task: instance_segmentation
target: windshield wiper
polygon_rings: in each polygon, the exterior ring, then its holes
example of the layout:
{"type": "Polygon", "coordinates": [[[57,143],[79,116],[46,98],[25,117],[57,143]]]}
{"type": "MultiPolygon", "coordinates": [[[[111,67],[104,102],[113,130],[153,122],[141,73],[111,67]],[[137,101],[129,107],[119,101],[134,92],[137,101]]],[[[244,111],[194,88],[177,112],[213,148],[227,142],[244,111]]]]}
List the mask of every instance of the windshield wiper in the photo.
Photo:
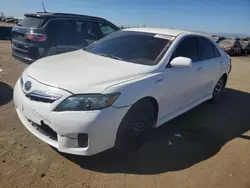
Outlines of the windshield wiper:
{"type": "Polygon", "coordinates": [[[96,55],[102,55],[100,56],[108,57],[113,59],[120,60],[122,61],[123,59],[118,57],[111,54],[105,54],[99,53],[96,55]]]}

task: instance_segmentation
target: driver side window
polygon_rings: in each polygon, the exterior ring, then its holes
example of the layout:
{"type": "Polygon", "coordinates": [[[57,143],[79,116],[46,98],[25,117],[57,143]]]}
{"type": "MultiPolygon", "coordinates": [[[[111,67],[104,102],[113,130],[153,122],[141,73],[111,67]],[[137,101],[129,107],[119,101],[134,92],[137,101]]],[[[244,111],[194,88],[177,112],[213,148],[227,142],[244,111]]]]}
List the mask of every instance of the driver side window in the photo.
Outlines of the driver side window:
{"type": "Polygon", "coordinates": [[[171,59],[171,60],[175,58],[176,57],[186,57],[192,59],[192,62],[197,62],[199,57],[198,55],[198,51],[197,42],[195,37],[190,37],[186,38],[182,41],[180,43],[173,55],[171,59]]]}

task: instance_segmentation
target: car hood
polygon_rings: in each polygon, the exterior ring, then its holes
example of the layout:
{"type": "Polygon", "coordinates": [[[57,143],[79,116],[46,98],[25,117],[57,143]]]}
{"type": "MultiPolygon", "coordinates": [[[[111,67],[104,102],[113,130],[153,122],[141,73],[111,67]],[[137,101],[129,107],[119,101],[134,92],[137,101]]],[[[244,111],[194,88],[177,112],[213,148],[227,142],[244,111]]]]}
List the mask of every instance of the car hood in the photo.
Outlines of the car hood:
{"type": "Polygon", "coordinates": [[[43,58],[35,62],[26,69],[26,73],[31,77],[36,80],[44,84],[64,89],[76,94],[77,93],[86,93],[84,92],[100,93],[108,87],[115,84],[126,81],[141,77],[145,75],[151,70],[152,70],[152,66],[141,65],[118,60],[113,59],[89,53],[82,50],[77,51],[49,57],[43,58]]]}

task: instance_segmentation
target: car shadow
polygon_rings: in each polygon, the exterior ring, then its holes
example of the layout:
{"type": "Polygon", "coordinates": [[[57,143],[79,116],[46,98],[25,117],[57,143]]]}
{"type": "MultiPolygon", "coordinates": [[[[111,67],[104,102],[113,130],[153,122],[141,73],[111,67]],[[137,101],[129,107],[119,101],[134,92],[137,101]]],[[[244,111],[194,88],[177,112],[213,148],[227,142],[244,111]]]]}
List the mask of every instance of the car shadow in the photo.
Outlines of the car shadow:
{"type": "Polygon", "coordinates": [[[224,95],[217,104],[213,104],[205,103],[199,106],[162,126],[154,131],[151,139],[134,154],[126,157],[118,156],[116,154],[113,150],[108,151],[101,154],[89,157],[71,155],[67,154],[61,154],[69,160],[75,163],[85,169],[107,173],[151,174],[156,174],[171,171],[178,171],[190,167],[215,155],[226,143],[235,138],[250,138],[246,136],[242,137],[243,133],[249,131],[250,125],[250,117],[249,113],[250,101],[250,94],[236,90],[230,89],[225,89],[224,95]],[[180,134],[175,136],[176,133],[180,134]]]}
{"type": "Polygon", "coordinates": [[[3,82],[0,82],[0,106],[4,105],[10,102],[13,98],[13,88],[7,84],[3,82]]]}

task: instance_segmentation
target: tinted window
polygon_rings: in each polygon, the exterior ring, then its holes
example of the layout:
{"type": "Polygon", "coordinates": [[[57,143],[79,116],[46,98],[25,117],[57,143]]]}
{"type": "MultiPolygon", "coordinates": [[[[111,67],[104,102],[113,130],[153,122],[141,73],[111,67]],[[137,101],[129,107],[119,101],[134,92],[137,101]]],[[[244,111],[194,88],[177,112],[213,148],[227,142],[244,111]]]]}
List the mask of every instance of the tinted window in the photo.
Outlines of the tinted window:
{"type": "Polygon", "coordinates": [[[211,42],[208,40],[204,38],[198,37],[197,40],[198,38],[199,54],[200,60],[204,60],[209,59],[215,57],[214,52],[213,46],[211,42]]]}
{"type": "Polygon", "coordinates": [[[172,58],[172,59],[176,57],[186,57],[192,59],[193,63],[194,62],[198,61],[198,52],[196,39],[193,37],[189,37],[185,39],[179,44],[179,45],[172,58]]]}
{"type": "Polygon", "coordinates": [[[121,31],[113,33],[86,48],[85,50],[92,53],[122,60],[135,63],[148,65],[152,65],[156,64],[156,59],[161,53],[164,47],[169,44],[169,40],[155,37],[155,34],[143,33],[144,32],[121,31]]]}
{"type": "Polygon", "coordinates": [[[105,36],[110,34],[116,30],[109,25],[102,23],[99,24],[102,34],[103,32],[103,36],[104,34],[105,36]]]}
{"type": "Polygon", "coordinates": [[[25,18],[21,20],[18,24],[18,26],[33,28],[39,28],[41,25],[42,27],[42,25],[44,21],[45,20],[41,18],[31,17],[25,17],[25,18]]]}
{"type": "Polygon", "coordinates": [[[105,23],[96,22],[82,21],[77,21],[77,29],[76,33],[77,33],[79,39],[83,39],[87,41],[89,45],[90,44],[91,44],[97,40],[98,40],[107,35],[115,31],[116,29],[109,25],[105,23]]]}
{"type": "Polygon", "coordinates": [[[111,27],[112,26],[98,22],[93,22],[81,20],[77,21],[78,20],[63,20],[59,19],[61,20],[51,20],[48,25],[47,28],[48,38],[49,36],[49,41],[55,45],[70,45],[81,46],[85,46],[89,45],[114,31],[116,30],[111,27]],[[103,31],[104,29],[106,32],[105,34],[103,31]],[[103,26],[104,28],[100,27],[103,26]]]}
{"type": "Polygon", "coordinates": [[[76,25],[75,21],[59,20],[51,20],[48,25],[47,28],[47,33],[49,41],[52,45],[76,45],[76,43],[78,43],[76,36],[76,25]]]}
{"type": "Polygon", "coordinates": [[[217,46],[216,48],[213,44],[214,52],[215,56],[217,57],[221,56],[219,50],[218,52],[217,46]]]}

